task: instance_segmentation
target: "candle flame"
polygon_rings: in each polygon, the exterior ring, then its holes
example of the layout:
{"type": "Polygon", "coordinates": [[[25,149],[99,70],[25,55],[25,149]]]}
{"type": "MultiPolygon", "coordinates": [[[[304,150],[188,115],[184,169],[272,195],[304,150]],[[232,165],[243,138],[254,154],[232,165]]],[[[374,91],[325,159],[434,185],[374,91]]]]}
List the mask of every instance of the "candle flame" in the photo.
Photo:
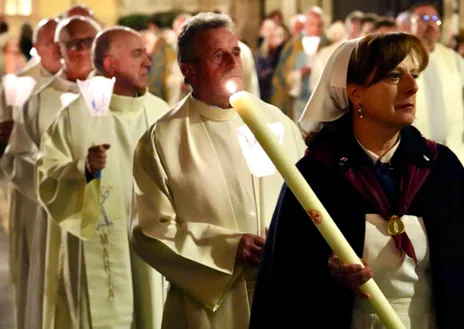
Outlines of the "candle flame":
{"type": "Polygon", "coordinates": [[[226,90],[232,95],[233,94],[237,91],[238,87],[236,83],[232,81],[227,81],[225,85],[226,90]]]}

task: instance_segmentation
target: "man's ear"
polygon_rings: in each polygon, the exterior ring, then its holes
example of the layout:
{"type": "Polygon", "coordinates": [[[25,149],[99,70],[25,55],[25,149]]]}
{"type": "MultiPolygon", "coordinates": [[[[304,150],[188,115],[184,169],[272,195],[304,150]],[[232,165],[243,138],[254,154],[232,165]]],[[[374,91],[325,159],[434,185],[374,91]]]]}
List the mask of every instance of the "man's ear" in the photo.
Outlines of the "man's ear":
{"type": "Polygon", "coordinates": [[[357,104],[361,103],[362,93],[362,87],[357,84],[353,83],[349,83],[351,84],[348,84],[346,89],[347,93],[347,95],[352,104],[358,105],[357,104]]]}
{"type": "Polygon", "coordinates": [[[194,82],[196,78],[196,72],[194,67],[192,63],[181,63],[180,66],[181,71],[186,80],[190,83],[194,82]]]}
{"type": "Polygon", "coordinates": [[[116,73],[119,69],[119,63],[114,57],[110,56],[105,56],[104,60],[103,61],[103,66],[106,73],[110,76],[115,76],[116,73]]]}

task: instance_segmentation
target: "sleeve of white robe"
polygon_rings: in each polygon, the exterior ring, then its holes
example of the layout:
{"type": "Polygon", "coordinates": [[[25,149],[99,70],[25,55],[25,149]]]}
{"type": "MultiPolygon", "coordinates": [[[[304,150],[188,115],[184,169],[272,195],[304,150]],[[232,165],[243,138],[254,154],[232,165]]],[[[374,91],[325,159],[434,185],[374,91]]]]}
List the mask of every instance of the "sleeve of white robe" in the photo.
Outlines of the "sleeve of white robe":
{"type": "Polygon", "coordinates": [[[38,151],[36,140],[39,136],[30,136],[34,133],[32,127],[36,123],[31,116],[26,116],[24,111],[28,111],[29,114],[36,113],[36,109],[31,107],[37,106],[36,98],[34,97],[28,102],[27,107],[19,112],[6,150],[1,160],[1,166],[4,173],[18,191],[23,195],[32,200],[37,200],[36,186],[35,181],[35,168],[38,151]]]}
{"type": "MultiPolygon", "coordinates": [[[[94,233],[100,213],[99,203],[100,199],[100,180],[96,179],[87,184],[85,174],[85,156],[77,159],[73,157],[71,144],[69,114],[67,109],[62,111],[59,116],[46,132],[42,139],[39,157],[37,163],[38,195],[42,205],[46,210],[52,220],[64,230],[82,239],[90,238],[94,233]]],[[[77,107],[70,110],[78,110],[77,107]]]]}
{"type": "MultiPolygon", "coordinates": [[[[148,131],[139,142],[135,153],[134,166],[135,189],[137,202],[138,224],[134,226],[132,243],[138,255],[168,279],[172,283],[208,308],[214,311],[219,307],[225,294],[241,273],[241,269],[235,266],[235,259],[237,247],[242,235],[235,231],[218,226],[205,223],[182,222],[176,216],[175,203],[169,189],[169,180],[155,146],[155,136],[148,131]]],[[[176,202],[190,202],[187,200],[176,200],[176,202]]]]}

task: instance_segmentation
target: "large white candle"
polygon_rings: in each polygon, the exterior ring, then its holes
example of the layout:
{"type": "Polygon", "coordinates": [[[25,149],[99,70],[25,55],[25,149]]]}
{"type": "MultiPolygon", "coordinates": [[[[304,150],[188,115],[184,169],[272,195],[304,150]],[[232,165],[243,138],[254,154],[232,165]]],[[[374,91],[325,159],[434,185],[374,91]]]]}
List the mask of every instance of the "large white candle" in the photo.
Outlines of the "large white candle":
{"type": "MultiPolygon", "coordinates": [[[[230,103],[250,129],[285,181],[331,248],[343,263],[364,265],[360,260],[320,201],[293,162],[292,164],[282,151],[275,136],[260,118],[259,109],[267,105],[256,97],[245,91],[240,91],[232,94],[230,98],[230,103]]],[[[373,279],[371,279],[359,288],[370,295],[369,301],[386,328],[391,329],[405,329],[405,327],[373,279]]],[[[230,83],[227,87],[232,93],[234,90],[234,85],[230,83]]]]}

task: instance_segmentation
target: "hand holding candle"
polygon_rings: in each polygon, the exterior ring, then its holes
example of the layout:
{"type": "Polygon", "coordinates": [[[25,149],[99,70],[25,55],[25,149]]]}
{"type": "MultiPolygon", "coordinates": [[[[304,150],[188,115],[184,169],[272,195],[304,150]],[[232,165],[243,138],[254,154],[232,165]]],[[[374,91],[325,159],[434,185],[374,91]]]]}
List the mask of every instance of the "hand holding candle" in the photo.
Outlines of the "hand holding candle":
{"type": "Polygon", "coordinates": [[[87,166],[87,170],[96,178],[100,178],[101,171],[106,167],[107,157],[106,152],[110,147],[109,143],[100,145],[93,146],[88,149],[88,153],[86,161],[87,166]]]}
{"type": "MultiPolygon", "coordinates": [[[[110,110],[109,108],[113,91],[115,80],[115,78],[110,79],[100,76],[96,76],[84,81],[77,80],[77,83],[89,111],[91,116],[95,117],[97,127],[96,131],[100,132],[101,130],[99,118],[107,116],[110,110]]],[[[111,147],[107,144],[95,145],[98,143],[94,143],[92,147],[89,150],[88,161],[89,167],[92,160],[92,169],[88,169],[96,178],[101,179],[101,170],[106,166],[106,151],[111,147]],[[95,168],[100,168],[99,170],[95,170],[95,168]],[[103,162],[103,157],[104,159],[104,165],[103,162]]]]}
{"type": "MultiPolygon", "coordinates": [[[[264,122],[262,122],[258,111],[260,107],[267,106],[264,102],[244,90],[236,92],[236,87],[233,82],[228,82],[226,88],[231,92],[230,103],[253,133],[299,202],[307,212],[309,216],[312,220],[329,245],[343,263],[363,265],[359,258],[356,254],[304,178],[293,163],[292,164],[281,150],[276,138],[264,122]]],[[[371,279],[360,287],[361,291],[370,295],[369,301],[381,320],[388,329],[405,329],[405,327],[373,279],[371,279]]]]}

